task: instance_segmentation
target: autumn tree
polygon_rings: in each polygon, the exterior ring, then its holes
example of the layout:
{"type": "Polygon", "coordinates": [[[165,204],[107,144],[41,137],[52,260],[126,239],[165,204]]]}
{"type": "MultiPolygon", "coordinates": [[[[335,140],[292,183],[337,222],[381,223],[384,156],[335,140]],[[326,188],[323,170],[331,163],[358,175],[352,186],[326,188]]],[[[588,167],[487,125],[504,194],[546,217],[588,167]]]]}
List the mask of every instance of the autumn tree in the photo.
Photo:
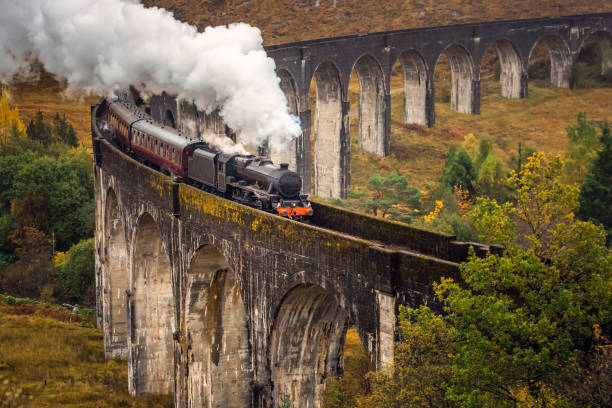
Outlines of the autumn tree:
{"type": "MultiPolygon", "coordinates": [[[[502,255],[490,254],[484,258],[472,257],[460,267],[464,285],[447,278],[435,287],[448,315],[444,318],[457,333],[458,352],[453,358],[453,377],[446,393],[449,399],[460,406],[496,407],[558,404],[564,401],[569,404],[599,404],[594,395],[574,395],[566,385],[574,373],[568,371],[592,351],[597,335],[609,338],[612,327],[612,256],[605,244],[605,235],[602,229],[590,223],[576,220],[573,213],[577,206],[577,188],[560,183],[563,164],[558,158],[547,160],[542,153],[530,157],[520,174],[513,173],[511,180],[518,192],[516,204],[500,206],[494,200],[480,199],[474,215],[475,222],[487,240],[503,244],[506,249],[502,255]],[[526,249],[517,241],[517,222],[529,225],[526,249]],[[603,334],[596,331],[596,327],[603,328],[603,334]]],[[[585,381],[590,372],[586,368],[581,374],[585,381]]]]}
{"type": "Polygon", "coordinates": [[[547,159],[541,153],[530,158],[519,174],[513,173],[510,180],[517,190],[516,203],[498,204],[494,199],[478,198],[473,218],[484,240],[504,244],[505,251],[477,258],[472,251],[468,261],[460,265],[461,282],[446,277],[433,287],[444,308],[444,315],[436,315],[423,306],[416,310],[408,310],[411,324],[402,323],[399,349],[404,346],[409,352],[400,354],[390,374],[378,374],[371,378],[372,395],[366,406],[375,408],[409,406],[507,407],[576,406],[609,407],[609,386],[612,379],[608,369],[612,363],[611,343],[612,323],[612,254],[605,244],[605,234],[602,228],[574,218],[578,194],[577,188],[561,183],[563,164],[559,158],[547,159]],[[422,336],[414,342],[410,336],[422,336]]]}
{"type": "Polygon", "coordinates": [[[394,365],[384,370],[368,374],[372,391],[367,395],[358,398],[358,408],[402,408],[406,407],[423,408],[441,408],[453,406],[451,402],[447,401],[445,392],[452,375],[450,352],[455,348],[453,342],[455,334],[452,328],[439,316],[426,307],[418,309],[408,309],[400,307],[399,322],[397,330],[399,339],[395,344],[394,357],[394,365]]]}
{"type": "Polygon", "coordinates": [[[9,102],[8,93],[5,89],[0,89],[0,143],[7,143],[10,139],[25,134],[26,128],[19,116],[19,112],[17,108],[12,108],[9,102]]]}

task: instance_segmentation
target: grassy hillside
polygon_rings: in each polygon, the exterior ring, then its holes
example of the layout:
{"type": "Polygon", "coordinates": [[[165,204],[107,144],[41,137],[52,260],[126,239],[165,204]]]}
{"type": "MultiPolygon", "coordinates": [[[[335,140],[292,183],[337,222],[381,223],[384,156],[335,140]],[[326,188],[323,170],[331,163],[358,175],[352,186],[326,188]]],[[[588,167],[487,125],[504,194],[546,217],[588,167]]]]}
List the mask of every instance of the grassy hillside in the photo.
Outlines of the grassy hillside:
{"type": "Polygon", "coordinates": [[[61,80],[46,72],[41,67],[37,66],[33,70],[38,72],[39,76],[37,80],[17,83],[10,87],[11,101],[20,111],[20,117],[26,125],[39,109],[46,119],[51,119],[56,113],[65,114],[67,119],[74,127],[80,141],[88,147],[91,143],[90,106],[98,100],[98,96],[85,95],[81,93],[75,93],[67,94],[66,84],[61,80]]]}
{"type": "MultiPolygon", "coordinates": [[[[411,184],[427,192],[440,176],[446,155],[451,144],[465,145],[468,150],[474,152],[481,137],[488,136],[492,139],[495,152],[509,167],[516,156],[519,142],[526,146],[548,153],[561,153],[565,148],[567,141],[565,128],[574,123],[577,112],[585,111],[590,121],[612,120],[612,88],[579,89],[575,90],[530,86],[528,99],[510,100],[500,97],[497,91],[497,83],[484,82],[480,115],[468,115],[451,111],[448,102],[436,102],[436,124],[433,128],[403,124],[403,93],[392,94],[391,132],[392,136],[391,156],[380,158],[362,151],[358,146],[358,120],[356,116],[351,117],[351,129],[352,151],[351,156],[352,184],[354,188],[363,189],[372,174],[387,174],[393,171],[398,171],[409,179],[411,184]]],[[[351,108],[357,107],[358,89],[356,84],[351,89],[351,108]]],[[[397,75],[392,82],[392,88],[401,88],[401,78],[397,75]]]]}
{"type": "Polygon", "coordinates": [[[592,13],[612,10],[609,0],[591,0],[587,2],[576,0],[516,0],[509,2],[498,0],[401,0],[387,1],[365,0],[358,1],[340,0],[142,0],[145,5],[162,7],[174,12],[177,18],[195,25],[202,31],[206,26],[242,22],[246,22],[261,28],[266,45],[317,38],[400,29],[502,19],[512,19],[592,13]]]}
{"type": "Polygon", "coordinates": [[[59,306],[46,305],[20,300],[14,305],[7,304],[7,298],[0,295],[0,394],[1,406],[18,407],[69,407],[114,408],[118,407],[161,408],[174,406],[172,397],[147,396],[131,397],[127,391],[127,363],[118,361],[104,361],[102,333],[94,328],[92,318],[73,313],[59,306]]]}

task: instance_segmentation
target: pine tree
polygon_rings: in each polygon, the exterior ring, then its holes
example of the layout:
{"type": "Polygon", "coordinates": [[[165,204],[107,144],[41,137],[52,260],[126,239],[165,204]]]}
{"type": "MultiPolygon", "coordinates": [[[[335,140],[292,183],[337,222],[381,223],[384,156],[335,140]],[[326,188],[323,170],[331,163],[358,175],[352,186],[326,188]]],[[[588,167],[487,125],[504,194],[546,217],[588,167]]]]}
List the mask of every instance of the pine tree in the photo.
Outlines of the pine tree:
{"type": "Polygon", "coordinates": [[[55,139],[61,143],[64,143],[72,147],[78,147],[78,141],[75,130],[72,125],[68,123],[68,122],[64,113],[62,117],[57,112],[53,120],[53,135],[55,139]]]}
{"type": "Polygon", "coordinates": [[[449,150],[440,183],[452,189],[456,186],[468,191],[472,194],[476,192],[475,185],[476,173],[473,162],[466,149],[462,147],[457,151],[453,145],[449,150]]]}
{"type": "Polygon", "coordinates": [[[27,135],[31,140],[40,142],[44,146],[48,146],[53,143],[53,139],[50,126],[44,122],[43,116],[41,111],[38,111],[35,118],[31,119],[27,127],[27,135]]]}
{"type": "Polygon", "coordinates": [[[598,153],[594,161],[591,172],[586,178],[581,190],[579,198],[580,207],[577,215],[584,220],[588,220],[603,225],[608,235],[608,243],[612,238],[612,137],[609,126],[606,122],[602,128],[601,142],[602,148],[598,153]]]}

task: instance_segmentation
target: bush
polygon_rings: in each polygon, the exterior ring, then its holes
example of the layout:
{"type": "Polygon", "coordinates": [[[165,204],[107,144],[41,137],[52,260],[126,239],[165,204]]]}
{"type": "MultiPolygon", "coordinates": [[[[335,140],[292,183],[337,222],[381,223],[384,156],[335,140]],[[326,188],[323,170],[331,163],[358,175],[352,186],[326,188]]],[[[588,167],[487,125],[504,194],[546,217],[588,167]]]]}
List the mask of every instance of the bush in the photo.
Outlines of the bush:
{"type": "Polygon", "coordinates": [[[59,281],[66,287],[70,300],[76,302],[87,304],[93,304],[95,301],[95,292],[93,287],[95,283],[94,266],[94,239],[86,239],[71,247],[67,253],[65,262],[58,272],[59,281]]]}
{"type": "Polygon", "coordinates": [[[17,302],[16,301],[15,297],[8,295],[5,299],[7,304],[10,305],[16,305],[17,302]]]}

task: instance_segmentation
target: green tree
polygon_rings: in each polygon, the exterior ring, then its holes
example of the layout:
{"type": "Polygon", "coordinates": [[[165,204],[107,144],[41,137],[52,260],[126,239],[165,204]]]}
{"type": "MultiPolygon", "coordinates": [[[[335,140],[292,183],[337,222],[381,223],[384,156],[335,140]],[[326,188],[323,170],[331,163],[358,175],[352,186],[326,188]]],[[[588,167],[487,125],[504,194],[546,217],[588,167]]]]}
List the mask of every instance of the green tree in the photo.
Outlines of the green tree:
{"type": "Polygon", "coordinates": [[[462,147],[457,151],[453,145],[449,150],[440,182],[443,185],[448,187],[452,190],[456,186],[468,191],[472,194],[474,194],[476,190],[475,185],[476,173],[472,159],[466,150],[462,147]]]}
{"type": "MultiPolygon", "coordinates": [[[[475,222],[488,240],[504,243],[506,249],[502,255],[490,254],[484,258],[470,257],[469,261],[461,265],[462,284],[446,278],[435,287],[437,295],[444,303],[447,314],[445,320],[456,333],[457,352],[452,357],[452,377],[445,394],[452,402],[465,407],[545,406],[552,404],[598,404],[596,392],[575,393],[567,386],[576,373],[570,371],[591,352],[599,337],[609,338],[612,327],[612,256],[605,244],[605,235],[602,229],[590,223],[575,220],[572,212],[577,206],[576,188],[560,184],[562,164],[558,158],[547,162],[542,154],[536,154],[531,158],[520,174],[513,174],[512,181],[517,185],[518,195],[516,205],[499,205],[493,200],[480,198],[474,216],[475,222]],[[530,227],[527,238],[530,245],[525,249],[517,239],[517,225],[519,221],[530,227]],[[602,327],[603,333],[597,334],[596,327],[602,327]]],[[[586,368],[577,375],[586,383],[590,368],[586,368]]]]}
{"type": "Polygon", "coordinates": [[[609,368],[612,364],[612,254],[605,244],[605,234],[601,227],[575,219],[573,212],[577,206],[577,189],[559,182],[564,164],[557,158],[548,160],[540,153],[529,159],[520,174],[513,173],[511,180],[518,190],[516,203],[498,204],[494,199],[480,198],[472,216],[486,240],[504,244],[505,251],[478,259],[472,250],[469,260],[460,266],[462,282],[446,278],[434,286],[437,297],[444,304],[445,316],[436,315],[425,307],[407,311],[408,320],[400,316],[400,341],[396,346],[396,362],[391,372],[371,374],[372,394],[359,406],[379,408],[413,406],[438,407],[450,406],[471,407],[606,407],[612,402],[608,391],[612,378],[609,368]]]}
{"type": "Polygon", "coordinates": [[[95,301],[94,289],[95,279],[94,242],[91,238],[82,241],[72,246],[66,254],[66,258],[58,273],[60,282],[67,288],[69,297],[73,301],[92,305],[95,301]]]}
{"type": "Polygon", "coordinates": [[[77,147],[79,143],[77,138],[76,133],[72,125],[68,123],[64,113],[61,117],[57,112],[53,120],[53,136],[58,142],[66,144],[72,147],[77,147]]]}
{"type": "MultiPolygon", "coordinates": [[[[16,248],[14,242],[10,239],[10,235],[14,228],[14,221],[12,216],[10,213],[6,213],[0,216],[0,270],[4,266],[11,263],[16,261],[18,258],[15,252],[16,248]]],[[[0,292],[2,289],[0,286],[0,292]]]]}
{"type": "Polygon", "coordinates": [[[497,199],[502,202],[507,200],[510,195],[510,190],[507,181],[507,175],[508,173],[501,159],[497,156],[489,153],[478,167],[477,180],[478,191],[479,195],[497,199]]]}
{"type": "Polygon", "coordinates": [[[19,162],[18,171],[12,177],[11,200],[20,200],[28,196],[41,196],[48,204],[49,233],[53,233],[59,250],[67,250],[71,244],[78,242],[83,238],[92,236],[94,224],[83,224],[84,220],[89,223],[93,221],[91,217],[87,217],[83,208],[90,210],[93,199],[93,184],[91,168],[91,160],[85,150],[75,154],[63,154],[56,158],[47,156],[39,157],[24,163],[19,162]]]}
{"type": "Polygon", "coordinates": [[[395,345],[394,365],[385,370],[370,373],[368,377],[372,390],[368,395],[360,398],[357,405],[361,408],[401,408],[408,407],[439,408],[453,406],[446,398],[445,391],[451,378],[452,370],[451,352],[454,348],[453,340],[455,336],[454,330],[440,316],[436,315],[426,306],[415,310],[411,309],[400,308],[398,335],[399,339],[395,345]]]}
{"type": "Polygon", "coordinates": [[[46,147],[53,143],[53,140],[51,128],[48,124],[44,122],[44,119],[41,111],[38,111],[35,117],[31,119],[27,126],[27,130],[26,131],[28,136],[31,140],[36,141],[40,143],[46,147]]]}
{"type": "Polygon", "coordinates": [[[577,215],[584,220],[589,220],[602,225],[606,229],[609,243],[612,238],[612,138],[609,125],[606,122],[602,128],[601,142],[602,148],[598,153],[594,161],[591,172],[586,178],[585,182],[582,186],[579,198],[580,207],[577,215]]]}
{"type": "Polygon", "coordinates": [[[420,191],[413,187],[409,187],[406,177],[396,173],[391,173],[388,177],[378,176],[372,176],[368,182],[368,189],[371,194],[371,198],[364,203],[366,209],[375,215],[384,217],[388,214],[398,215],[399,211],[395,207],[401,204],[413,208],[418,208],[421,197],[420,191]]]}
{"type": "Polygon", "coordinates": [[[598,130],[587,121],[586,113],[581,112],[577,114],[577,122],[575,126],[567,126],[566,131],[569,139],[568,152],[568,156],[565,162],[565,178],[567,182],[581,184],[589,171],[594,157],[599,144],[598,130]]]}

